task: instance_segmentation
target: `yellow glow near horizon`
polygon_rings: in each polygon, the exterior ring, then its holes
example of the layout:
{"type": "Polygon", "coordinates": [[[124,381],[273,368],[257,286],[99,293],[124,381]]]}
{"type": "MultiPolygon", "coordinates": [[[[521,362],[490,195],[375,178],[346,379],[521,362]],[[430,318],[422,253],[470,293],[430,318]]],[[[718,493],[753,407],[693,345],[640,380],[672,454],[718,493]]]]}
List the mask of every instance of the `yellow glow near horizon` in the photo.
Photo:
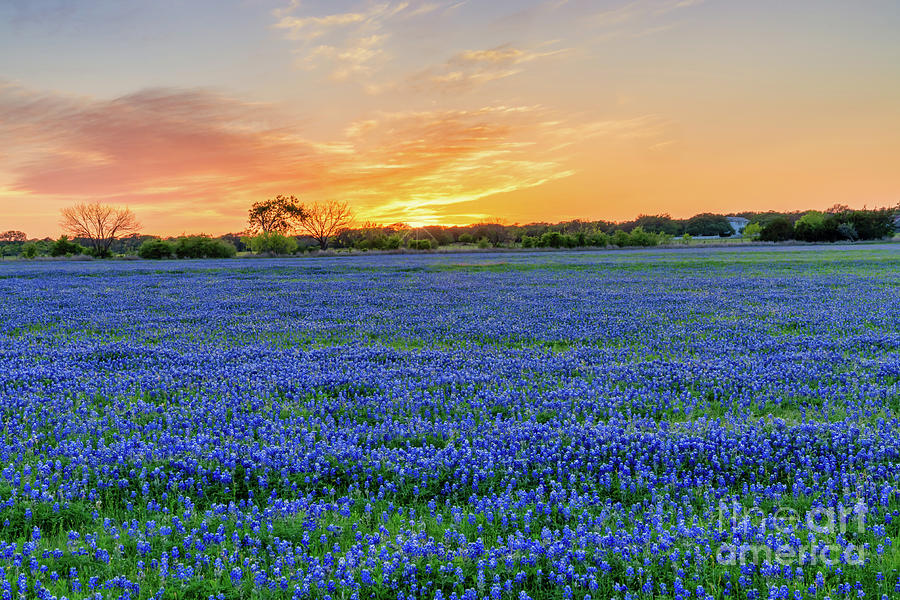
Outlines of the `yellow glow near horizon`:
{"type": "Polygon", "coordinates": [[[412,0],[276,2],[276,7],[223,5],[217,19],[229,36],[227,45],[184,33],[203,29],[208,14],[190,2],[153,11],[143,6],[125,18],[135,43],[113,45],[107,8],[78,6],[80,30],[51,18],[0,24],[0,132],[0,229],[20,229],[33,236],[57,236],[59,209],[76,201],[95,200],[131,206],[150,234],[241,232],[251,203],[282,193],[309,202],[337,199],[350,203],[358,222],[461,225],[500,217],[509,223],[582,219],[626,220],[643,213],[685,217],[701,212],[819,209],[838,203],[856,207],[893,206],[900,202],[900,79],[894,75],[900,59],[900,12],[869,5],[817,1],[814,20],[794,5],[773,9],[754,3],[666,0],[486,3],[412,0]],[[168,53],[181,57],[178,70],[148,50],[162,35],[168,53]],[[38,41],[63,27],[52,61],[38,41]],[[100,49],[117,61],[99,60],[100,49]]]}

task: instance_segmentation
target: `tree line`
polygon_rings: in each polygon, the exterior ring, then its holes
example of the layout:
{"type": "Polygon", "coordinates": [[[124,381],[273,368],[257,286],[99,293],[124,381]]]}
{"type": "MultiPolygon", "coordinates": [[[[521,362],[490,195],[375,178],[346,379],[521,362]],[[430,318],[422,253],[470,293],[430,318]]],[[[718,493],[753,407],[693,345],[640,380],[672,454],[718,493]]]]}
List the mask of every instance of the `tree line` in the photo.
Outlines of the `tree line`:
{"type": "Polygon", "coordinates": [[[62,211],[60,224],[65,234],[57,239],[29,240],[23,231],[0,232],[0,256],[89,256],[102,258],[119,255],[156,259],[173,258],[229,258],[241,253],[284,255],[327,249],[382,250],[428,250],[451,245],[483,248],[518,247],[524,248],[643,247],[691,241],[696,238],[731,238],[737,236],[750,241],[780,242],[784,241],[827,242],[887,239],[900,229],[900,207],[856,210],[839,204],[825,211],[771,212],[746,212],[729,215],[704,213],[680,220],[666,215],[643,215],[626,222],[572,220],[556,223],[507,224],[497,220],[461,226],[437,226],[412,227],[402,223],[385,225],[368,222],[353,227],[353,213],[347,204],[336,201],[303,205],[295,196],[279,196],[254,203],[249,209],[246,230],[220,236],[192,235],[164,238],[139,234],[141,224],[129,209],[94,202],[77,204],[62,211]],[[747,223],[741,231],[735,231],[733,223],[747,223]]]}

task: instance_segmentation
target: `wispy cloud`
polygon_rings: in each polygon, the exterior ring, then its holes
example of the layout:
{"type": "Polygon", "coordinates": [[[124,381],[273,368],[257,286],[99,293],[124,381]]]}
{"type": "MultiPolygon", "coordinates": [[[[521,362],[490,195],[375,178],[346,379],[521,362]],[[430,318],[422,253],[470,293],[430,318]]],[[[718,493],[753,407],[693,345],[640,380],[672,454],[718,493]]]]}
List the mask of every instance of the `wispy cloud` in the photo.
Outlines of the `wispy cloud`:
{"type": "Polygon", "coordinates": [[[367,5],[362,10],[313,16],[298,16],[294,13],[301,8],[299,3],[293,3],[287,8],[274,11],[277,21],[273,27],[284,32],[285,37],[298,43],[295,50],[298,66],[305,69],[329,68],[332,79],[346,80],[353,76],[372,75],[388,57],[384,46],[391,35],[389,26],[392,21],[400,19],[413,19],[437,11],[445,5],[431,2],[394,1],[367,5]]]}
{"type": "Polygon", "coordinates": [[[351,201],[362,217],[386,221],[441,215],[447,207],[498,193],[531,187],[572,174],[560,161],[541,150],[540,140],[554,137],[544,108],[496,105],[473,110],[377,112],[346,127],[342,136],[323,141],[309,140],[273,106],[242,101],[203,89],[150,89],[111,100],[103,100],[39,93],[9,85],[0,87],[0,112],[8,117],[0,123],[0,136],[19,158],[0,177],[0,186],[15,191],[18,203],[29,196],[60,199],[97,198],[132,204],[141,212],[195,214],[191,207],[204,205],[213,223],[226,222],[239,226],[250,202],[273,193],[297,193],[311,198],[340,197],[351,201]]]}
{"type": "Polygon", "coordinates": [[[538,59],[564,55],[570,49],[558,49],[545,51],[516,48],[509,44],[506,44],[492,48],[483,50],[468,50],[457,54],[441,65],[427,68],[416,73],[409,78],[410,85],[415,89],[421,91],[463,92],[473,89],[485,83],[506,78],[523,72],[523,65],[538,59]]]}

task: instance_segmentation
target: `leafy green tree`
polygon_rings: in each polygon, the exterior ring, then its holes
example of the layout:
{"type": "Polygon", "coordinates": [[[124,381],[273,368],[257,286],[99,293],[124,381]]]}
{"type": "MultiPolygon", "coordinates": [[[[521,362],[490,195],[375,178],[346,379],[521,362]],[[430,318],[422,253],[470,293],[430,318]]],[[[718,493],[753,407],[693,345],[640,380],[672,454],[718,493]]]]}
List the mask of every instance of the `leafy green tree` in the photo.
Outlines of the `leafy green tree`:
{"type": "Polygon", "coordinates": [[[564,239],[562,234],[557,231],[548,231],[541,235],[539,239],[539,246],[544,247],[561,248],[564,244],[564,239]]]}
{"type": "Polygon", "coordinates": [[[713,236],[728,237],[735,233],[726,216],[709,213],[702,213],[692,217],[685,222],[684,232],[689,234],[695,237],[700,236],[713,236]]]}
{"type": "Polygon", "coordinates": [[[843,239],[851,241],[856,241],[859,239],[859,235],[856,229],[852,223],[845,222],[839,224],[836,229],[840,239],[843,239]]]}
{"type": "Polygon", "coordinates": [[[641,215],[627,226],[622,227],[629,232],[638,227],[642,228],[645,231],[655,233],[665,233],[673,236],[680,235],[683,231],[683,225],[666,214],[660,215],[641,215]]]}
{"type": "Polygon", "coordinates": [[[87,251],[84,247],[77,243],[70,241],[66,235],[63,235],[51,245],[50,251],[50,255],[54,257],[69,256],[83,254],[87,251]]]}
{"type": "Polygon", "coordinates": [[[285,235],[296,229],[298,225],[308,214],[306,210],[295,196],[288,196],[278,195],[273,198],[257,202],[252,205],[248,217],[250,230],[255,233],[276,233],[285,235]]]}
{"type": "Polygon", "coordinates": [[[408,248],[416,250],[429,250],[433,249],[437,246],[437,242],[430,239],[421,239],[417,240],[413,239],[408,241],[408,248]]]}
{"type": "Polygon", "coordinates": [[[254,253],[270,253],[282,255],[288,254],[292,254],[297,251],[298,245],[297,241],[294,237],[286,236],[273,232],[268,232],[257,235],[249,240],[249,246],[254,253]]]}
{"type": "Polygon", "coordinates": [[[610,237],[606,232],[599,230],[595,230],[595,231],[588,233],[585,240],[586,245],[594,247],[600,247],[602,248],[610,245],[611,241],[610,237]]]}
{"type": "Polygon", "coordinates": [[[794,235],[794,229],[790,221],[785,217],[779,217],[772,220],[766,225],[765,225],[760,233],[760,239],[763,241],[778,242],[793,239],[794,235]]]}
{"type": "Polygon", "coordinates": [[[39,251],[37,244],[33,242],[26,242],[22,247],[22,256],[28,259],[33,259],[38,255],[39,251]]]}
{"type": "Polygon", "coordinates": [[[754,241],[759,239],[763,228],[761,224],[757,222],[752,222],[747,225],[744,229],[742,235],[745,238],[749,240],[754,241]]]}
{"type": "Polygon", "coordinates": [[[138,256],[144,259],[155,259],[155,260],[172,258],[175,254],[175,249],[172,243],[159,239],[151,239],[142,243],[138,250],[138,256]]]}
{"type": "Polygon", "coordinates": [[[231,244],[208,236],[198,235],[193,236],[183,237],[177,240],[174,246],[175,255],[179,258],[230,258],[234,257],[236,253],[236,248],[231,244]]]}

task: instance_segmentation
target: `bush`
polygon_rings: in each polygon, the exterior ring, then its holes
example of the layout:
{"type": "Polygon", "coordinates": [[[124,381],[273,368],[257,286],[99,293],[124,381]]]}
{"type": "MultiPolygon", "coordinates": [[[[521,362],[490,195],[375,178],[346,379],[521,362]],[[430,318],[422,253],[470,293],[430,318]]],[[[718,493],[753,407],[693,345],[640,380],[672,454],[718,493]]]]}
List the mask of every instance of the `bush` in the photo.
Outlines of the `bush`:
{"type": "Polygon", "coordinates": [[[138,249],[138,256],[144,259],[164,259],[171,258],[174,254],[174,246],[169,242],[164,241],[160,239],[145,240],[138,249]]]}
{"type": "Polygon", "coordinates": [[[293,237],[286,236],[273,232],[268,232],[257,235],[249,240],[249,246],[252,252],[257,253],[292,254],[296,252],[298,248],[297,240],[293,237]]]}
{"type": "Polygon", "coordinates": [[[628,233],[620,229],[614,232],[611,238],[611,243],[616,246],[623,247],[628,246],[630,241],[630,237],[628,233]]]}
{"type": "Polygon", "coordinates": [[[463,233],[458,236],[458,241],[462,243],[473,243],[475,240],[474,236],[470,233],[463,233]]]}
{"type": "Polygon", "coordinates": [[[585,241],[585,245],[596,247],[605,247],[610,245],[611,239],[609,235],[601,231],[598,231],[587,234],[585,241]]]}
{"type": "Polygon", "coordinates": [[[759,239],[761,233],[763,228],[758,222],[754,222],[748,224],[744,229],[742,233],[742,237],[751,240],[755,240],[759,239]]]}
{"type": "Polygon", "coordinates": [[[430,250],[438,246],[436,243],[429,239],[424,239],[420,240],[408,240],[408,248],[416,250],[430,250]]]}
{"type": "Polygon", "coordinates": [[[539,238],[532,236],[526,235],[522,237],[522,248],[532,248],[537,247],[539,242],[539,238]]]}
{"type": "Polygon", "coordinates": [[[659,243],[658,236],[653,233],[645,231],[641,226],[636,226],[629,235],[629,241],[628,245],[633,246],[639,246],[644,247],[655,246],[659,243]]]}
{"type": "Polygon", "coordinates": [[[793,227],[790,222],[786,217],[777,217],[764,226],[760,234],[760,239],[764,241],[769,241],[774,242],[785,241],[793,238],[794,234],[793,227]]]}
{"type": "Polygon", "coordinates": [[[563,235],[557,231],[548,231],[541,235],[539,239],[539,245],[542,247],[546,247],[559,248],[564,245],[563,235]]]}
{"type": "Polygon", "coordinates": [[[198,235],[179,238],[176,243],[174,249],[175,255],[179,258],[229,258],[234,257],[236,253],[236,249],[232,244],[216,239],[211,238],[207,236],[198,235]]]}
{"type": "Polygon", "coordinates": [[[685,222],[685,232],[693,236],[714,236],[727,237],[733,235],[735,232],[728,220],[725,216],[708,213],[704,213],[693,216],[685,222]]]}
{"type": "Polygon", "coordinates": [[[836,230],[841,239],[845,239],[851,241],[856,241],[859,239],[859,235],[854,225],[851,223],[844,222],[846,223],[841,223],[837,226],[836,230]]]}
{"type": "Polygon", "coordinates": [[[35,258],[38,254],[38,247],[36,243],[32,242],[27,242],[22,247],[22,254],[25,258],[30,259],[35,258]]]}
{"type": "Polygon", "coordinates": [[[69,256],[87,253],[84,247],[77,243],[70,241],[66,235],[63,235],[51,245],[50,255],[54,257],[69,256]]]}
{"type": "Polygon", "coordinates": [[[490,241],[485,237],[483,237],[478,240],[477,244],[478,248],[483,249],[489,248],[491,245],[490,241]]]}

